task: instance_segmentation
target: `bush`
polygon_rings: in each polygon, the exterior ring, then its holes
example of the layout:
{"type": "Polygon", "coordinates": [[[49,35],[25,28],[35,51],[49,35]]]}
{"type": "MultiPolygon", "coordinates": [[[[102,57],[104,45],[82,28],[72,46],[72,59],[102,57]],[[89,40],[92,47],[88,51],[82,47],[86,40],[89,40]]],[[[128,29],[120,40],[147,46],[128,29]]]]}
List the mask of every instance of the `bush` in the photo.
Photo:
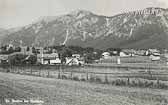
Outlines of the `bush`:
{"type": "Polygon", "coordinates": [[[8,73],[11,71],[8,69],[5,71],[8,73]]]}
{"type": "Polygon", "coordinates": [[[165,83],[161,83],[157,86],[161,89],[168,89],[168,85],[163,84],[165,83]]]}
{"type": "Polygon", "coordinates": [[[77,81],[81,81],[80,80],[76,75],[75,77],[74,75],[73,80],[77,81]]]}
{"type": "Polygon", "coordinates": [[[131,86],[135,87],[139,85],[133,80],[131,84],[131,86]]]}
{"type": "Polygon", "coordinates": [[[106,76],[105,74],[105,83],[109,83],[108,78],[107,74],[106,76]]]}
{"type": "Polygon", "coordinates": [[[91,81],[89,82],[94,82],[95,81],[95,77],[91,76],[89,80],[91,81]]]}
{"type": "Polygon", "coordinates": [[[62,75],[62,79],[67,79],[69,78],[65,75],[62,75]]]}
{"type": "Polygon", "coordinates": [[[58,79],[61,79],[61,76],[59,72],[58,75],[58,79]]]}
{"type": "Polygon", "coordinates": [[[102,83],[102,82],[101,78],[97,77],[96,76],[95,81],[98,83],[102,83]]]}
{"type": "Polygon", "coordinates": [[[9,64],[11,65],[15,65],[28,64],[35,64],[37,61],[37,57],[34,55],[27,55],[20,53],[13,53],[15,54],[11,54],[9,57],[9,64]]]}
{"type": "Polygon", "coordinates": [[[81,81],[86,81],[86,79],[84,78],[82,78],[81,81]]]}
{"type": "Polygon", "coordinates": [[[143,82],[139,80],[138,82],[138,86],[141,87],[145,87],[144,83],[143,82]]]}

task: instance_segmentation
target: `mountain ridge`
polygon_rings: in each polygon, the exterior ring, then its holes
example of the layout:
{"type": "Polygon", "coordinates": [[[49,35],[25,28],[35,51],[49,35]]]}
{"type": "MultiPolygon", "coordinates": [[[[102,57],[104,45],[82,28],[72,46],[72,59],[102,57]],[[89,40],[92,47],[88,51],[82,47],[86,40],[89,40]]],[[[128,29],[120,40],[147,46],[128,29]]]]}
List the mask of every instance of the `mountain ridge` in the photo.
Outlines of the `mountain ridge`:
{"type": "Polygon", "coordinates": [[[32,46],[42,46],[63,45],[61,44],[70,45],[77,45],[83,47],[92,47],[100,49],[115,48],[155,48],[153,47],[160,48],[168,48],[166,41],[168,41],[168,9],[150,7],[152,8],[147,8],[143,10],[132,11],[124,13],[109,17],[110,16],[97,15],[89,11],[81,10],[73,11],[68,14],[54,17],[46,17],[39,20],[31,24],[21,28],[20,29],[9,33],[1,40],[0,39],[1,44],[6,44],[10,43],[15,45],[19,45],[21,40],[23,45],[32,46]]]}

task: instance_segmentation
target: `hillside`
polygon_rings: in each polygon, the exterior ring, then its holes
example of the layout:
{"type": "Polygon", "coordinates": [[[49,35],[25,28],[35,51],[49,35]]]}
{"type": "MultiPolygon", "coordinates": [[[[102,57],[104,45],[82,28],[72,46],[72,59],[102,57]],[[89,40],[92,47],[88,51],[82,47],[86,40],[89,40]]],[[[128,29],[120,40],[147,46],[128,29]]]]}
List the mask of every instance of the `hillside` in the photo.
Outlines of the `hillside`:
{"type": "Polygon", "coordinates": [[[168,48],[168,9],[158,8],[145,8],[147,9],[124,13],[114,16],[110,17],[97,15],[87,11],[80,10],[74,11],[66,15],[54,17],[44,17],[40,19],[40,20],[36,22],[21,28],[18,30],[13,31],[5,35],[5,38],[0,42],[3,44],[11,43],[15,45],[19,45],[22,40],[22,45],[33,46],[47,46],[64,44],[67,45],[76,45],[84,47],[92,47],[101,49],[112,48],[110,47],[116,48],[120,47],[121,48],[168,48]]]}

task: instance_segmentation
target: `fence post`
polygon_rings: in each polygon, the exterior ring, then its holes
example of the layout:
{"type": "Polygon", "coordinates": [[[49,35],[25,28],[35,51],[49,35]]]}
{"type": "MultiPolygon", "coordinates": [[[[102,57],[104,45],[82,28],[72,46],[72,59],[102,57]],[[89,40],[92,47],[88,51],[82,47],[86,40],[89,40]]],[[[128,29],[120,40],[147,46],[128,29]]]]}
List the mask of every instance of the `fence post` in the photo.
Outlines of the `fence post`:
{"type": "Polygon", "coordinates": [[[130,83],[130,79],[128,77],[127,81],[127,85],[131,84],[130,83]]]}
{"type": "Polygon", "coordinates": [[[49,77],[50,73],[49,74],[49,69],[48,72],[47,77],[49,77]]]}
{"type": "Polygon", "coordinates": [[[108,79],[108,75],[106,73],[105,75],[105,83],[109,83],[108,79]]]}
{"type": "Polygon", "coordinates": [[[39,78],[41,75],[41,67],[40,65],[39,74],[39,78]]]}
{"type": "Polygon", "coordinates": [[[61,74],[61,65],[59,65],[59,68],[58,79],[61,79],[62,75],[61,74]]]}
{"type": "Polygon", "coordinates": [[[158,78],[157,79],[157,84],[159,87],[160,82],[158,78]]]}
{"type": "Polygon", "coordinates": [[[86,76],[86,80],[89,80],[88,73],[87,71],[86,76]]]}
{"type": "Polygon", "coordinates": [[[32,66],[30,67],[31,69],[31,76],[32,74],[32,66]]]}
{"type": "Polygon", "coordinates": [[[71,74],[70,78],[73,79],[73,72],[71,70],[71,74]]]}

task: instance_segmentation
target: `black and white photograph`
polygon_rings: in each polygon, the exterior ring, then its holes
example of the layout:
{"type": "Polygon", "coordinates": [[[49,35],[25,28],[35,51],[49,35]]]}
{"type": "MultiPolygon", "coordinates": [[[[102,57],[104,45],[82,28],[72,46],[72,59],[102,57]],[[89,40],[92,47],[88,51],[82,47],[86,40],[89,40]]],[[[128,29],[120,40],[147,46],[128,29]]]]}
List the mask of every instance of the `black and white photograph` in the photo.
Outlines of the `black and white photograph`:
{"type": "Polygon", "coordinates": [[[168,0],[0,0],[0,105],[168,105],[168,0]]]}

